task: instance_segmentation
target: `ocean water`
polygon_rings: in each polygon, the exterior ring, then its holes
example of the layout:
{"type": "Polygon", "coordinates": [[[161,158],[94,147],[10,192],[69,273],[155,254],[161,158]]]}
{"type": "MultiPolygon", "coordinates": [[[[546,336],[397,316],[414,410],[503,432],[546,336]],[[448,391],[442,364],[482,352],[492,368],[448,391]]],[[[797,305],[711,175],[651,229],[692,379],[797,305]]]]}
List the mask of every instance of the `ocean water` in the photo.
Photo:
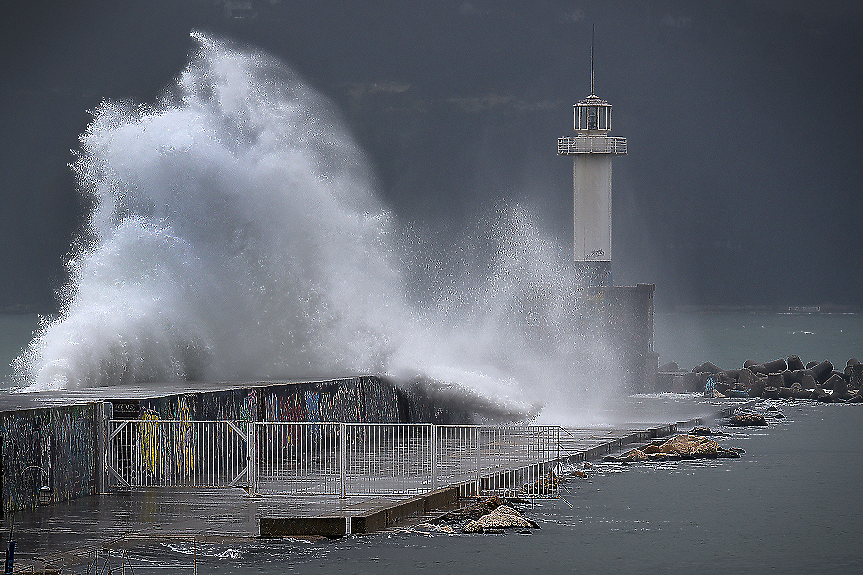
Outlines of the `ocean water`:
{"type": "Polygon", "coordinates": [[[729,313],[658,313],[655,317],[655,349],[660,355],[660,365],[674,360],[684,369],[689,369],[708,360],[725,369],[740,368],[747,359],[762,362],[797,354],[804,362],[829,360],[841,370],[848,359],[863,357],[863,314],[842,313],[820,314],[807,314],[744,312],[729,313]]]}

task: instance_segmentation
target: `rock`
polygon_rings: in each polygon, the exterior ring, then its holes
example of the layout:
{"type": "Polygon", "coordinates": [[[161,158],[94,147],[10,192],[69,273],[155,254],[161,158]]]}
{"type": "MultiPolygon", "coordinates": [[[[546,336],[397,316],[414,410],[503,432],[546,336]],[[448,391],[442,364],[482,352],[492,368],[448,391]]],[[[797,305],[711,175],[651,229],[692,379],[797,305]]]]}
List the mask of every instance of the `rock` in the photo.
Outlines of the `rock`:
{"type": "Polygon", "coordinates": [[[489,513],[498,507],[503,504],[503,500],[497,496],[492,496],[466,507],[448,512],[436,519],[435,522],[460,522],[466,519],[477,519],[484,515],[489,513]]]}
{"type": "Polygon", "coordinates": [[[787,361],[783,358],[778,359],[763,363],[768,374],[780,373],[788,369],[787,361]]]}
{"type": "Polygon", "coordinates": [[[766,367],[762,364],[754,364],[747,367],[752,373],[762,375],[766,375],[769,373],[766,367]]]}
{"type": "Polygon", "coordinates": [[[737,451],[733,449],[720,448],[717,456],[720,458],[740,458],[741,454],[737,451]]]}
{"type": "Polygon", "coordinates": [[[790,387],[781,387],[779,390],[779,398],[784,399],[788,399],[793,397],[792,392],[790,387]]]}
{"type": "Polygon", "coordinates": [[[849,375],[849,384],[852,389],[860,390],[863,389],[863,364],[857,362],[856,364],[852,364],[848,366],[850,372],[849,375]]]}
{"type": "Polygon", "coordinates": [[[676,362],[672,361],[672,362],[667,363],[660,366],[657,369],[658,372],[667,373],[680,371],[680,367],[676,362]]]}
{"type": "Polygon", "coordinates": [[[801,370],[805,368],[805,366],[801,359],[797,355],[792,355],[787,358],[788,369],[792,371],[801,370]]]}
{"type": "Polygon", "coordinates": [[[762,397],[769,399],[780,399],[779,388],[769,386],[764,388],[762,395],[762,397]]]}
{"type": "Polygon", "coordinates": [[[685,434],[681,434],[665,442],[658,448],[658,452],[669,455],[676,454],[683,458],[714,458],[718,457],[720,447],[717,442],[704,437],[685,434]]]}
{"type": "Polygon", "coordinates": [[[728,425],[731,426],[768,426],[767,422],[763,415],[752,412],[742,412],[733,414],[729,420],[728,425]]]}
{"type": "Polygon", "coordinates": [[[498,507],[490,513],[482,516],[478,519],[468,521],[461,530],[465,533],[489,533],[499,529],[522,528],[540,528],[536,523],[526,518],[514,508],[504,504],[498,507]]]}
{"type": "Polygon", "coordinates": [[[820,402],[831,403],[833,399],[829,393],[825,389],[817,384],[812,393],[812,398],[820,402]]]}
{"type": "Polygon", "coordinates": [[[811,361],[807,363],[805,367],[806,369],[810,369],[818,365],[818,362],[816,361],[811,361]]]}
{"type": "Polygon", "coordinates": [[[834,390],[838,387],[841,391],[847,391],[847,383],[844,378],[834,373],[823,383],[823,388],[826,390],[834,390]]]}
{"type": "Polygon", "coordinates": [[[811,368],[816,382],[823,384],[832,374],[834,368],[832,363],[828,360],[826,360],[819,363],[811,368]]]}
{"type": "Polygon", "coordinates": [[[711,435],[711,430],[707,427],[701,426],[697,426],[692,428],[692,429],[689,433],[689,435],[703,436],[707,436],[711,435]]]}
{"type": "Polygon", "coordinates": [[[778,389],[784,386],[784,379],[781,373],[771,373],[767,375],[766,387],[770,387],[778,389]]]}
{"type": "Polygon", "coordinates": [[[801,383],[794,383],[791,387],[791,396],[796,399],[811,399],[811,391],[803,389],[801,383]]]}
{"type": "Polygon", "coordinates": [[[815,376],[808,372],[803,375],[801,381],[801,385],[804,390],[813,390],[817,386],[817,382],[815,381],[814,377],[815,376]]]}
{"type": "Polygon", "coordinates": [[[762,378],[754,375],[755,379],[747,392],[750,397],[761,397],[763,393],[766,386],[766,378],[762,378]]]}
{"type": "Polygon", "coordinates": [[[648,455],[638,448],[634,448],[622,455],[620,459],[627,462],[632,463],[637,462],[644,461],[648,460],[648,455]]]}
{"type": "Polygon", "coordinates": [[[584,479],[588,477],[587,473],[581,470],[574,470],[572,473],[573,476],[584,479]]]}
{"type": "Polygon", "coordinates": [[[692,372],[697,373],[706,373],[717,374],[723,371],[719,367],[712,363],[708,361],[692,369],[692,372]]]}
{"type": "Polygon", "coordinates": [[[744,391],[745,390],[750,388],[755,379],[753,372],[746,368],[739,371],[738,379],[738,383],[743,386],[744,391]]]}
{"type": "Polygon", "coordinates": [[[825,384],[825,388],[827,388],[828,384],[832,382],[832,387],[833,391],[832,395],[833,399],[839,399],[845,401],[849,400],[852,398],[847,381],[844,378],[834,374],[825,384]]]}

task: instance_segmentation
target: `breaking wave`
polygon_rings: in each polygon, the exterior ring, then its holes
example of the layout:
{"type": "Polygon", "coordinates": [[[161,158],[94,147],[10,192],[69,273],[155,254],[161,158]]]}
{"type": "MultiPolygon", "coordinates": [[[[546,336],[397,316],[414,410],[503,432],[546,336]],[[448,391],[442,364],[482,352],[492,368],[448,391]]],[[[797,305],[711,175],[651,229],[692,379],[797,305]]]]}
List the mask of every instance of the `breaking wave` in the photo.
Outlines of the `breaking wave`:
{"type": "Polygon", "coordinates": [[[556,243],[544,238],[529,213],[518,205],[502,208],[476,240],[491,246],[492,257],[483,266],[452,266],[444,260],[463,257],[467,246],[448,254],[424,252],[379,200],[366,159],[326,99],[307,86],[292,69],[268,55],[193,31],[198,48],[174,85],[154,105],[103,101],[82,137],[73,168],[80,192],[94,205],[87,226],[68,265],[71,280],[60,292],[60,316],[44,322],[28,348],[15,362],[17,385],[28,391],[195,380],[241,381],[380,373],[478,409],[516,419],[535,415],[541,405],[583,407],[609,394],[616,377],[605,347],[577,324],[578,283],[556,243]],[[429,286],[416,298],[407,284],[422,275],[429,286]],[[431,268],[461,270],[436,277],[431,268]]]}

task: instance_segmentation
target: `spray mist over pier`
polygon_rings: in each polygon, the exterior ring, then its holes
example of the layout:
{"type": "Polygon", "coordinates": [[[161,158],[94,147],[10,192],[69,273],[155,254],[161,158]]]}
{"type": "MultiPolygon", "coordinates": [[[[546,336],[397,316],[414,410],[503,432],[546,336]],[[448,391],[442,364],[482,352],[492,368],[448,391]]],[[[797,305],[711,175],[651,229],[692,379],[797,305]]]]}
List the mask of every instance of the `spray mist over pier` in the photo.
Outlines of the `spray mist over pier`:
{"type": "Polygon", "coordinates": [[[566,419],[586,413],[616,391],[617,371],[614,357],[579,319],[579,281],[558,242],[544,234],[529,211],[519,206],[502,206],[475,240],[490,249],[491,259],[451,266],[443,260],[479,250],[463,245],[451,254],[429,253],[424,242],[379,201],[369,164],[328,101],[304,83],[292,69],[267,54],[193,32],[198,48],[176,81],[155,104],[107,101],[98,106],[72,166],[81,192],[94,206],[68,264],[71,281],[59,291],[60,316],[45,320],[29,347],[15,362],[17,385],[28,391],[181,381],[245,381],[362,373],[387,373],[402,385],[415,385],[514,419],[534,416],[542,406],[555,405],[555,417],[566,419]],[[419,299],[407,284],[423,274],[431,284],[419,299]],[[444,278],[423,271],[438,268],[461,270],[444,278]]]}

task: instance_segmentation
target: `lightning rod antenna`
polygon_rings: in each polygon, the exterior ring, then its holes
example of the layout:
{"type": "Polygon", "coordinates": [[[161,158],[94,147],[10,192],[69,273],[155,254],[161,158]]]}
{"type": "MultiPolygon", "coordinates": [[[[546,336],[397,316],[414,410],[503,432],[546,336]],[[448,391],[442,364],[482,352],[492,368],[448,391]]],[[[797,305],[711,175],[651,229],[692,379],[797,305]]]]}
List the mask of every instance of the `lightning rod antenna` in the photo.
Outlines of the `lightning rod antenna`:
{"type": "Polygon", "coordinates": [[[594,54],[595,32],[595,23],[593,23],[592,28],[591,56],[591,74],[590,78],[591,82],[591,86],[590,93],[592,97],[595,94],[594,87],[594,54]]]}

